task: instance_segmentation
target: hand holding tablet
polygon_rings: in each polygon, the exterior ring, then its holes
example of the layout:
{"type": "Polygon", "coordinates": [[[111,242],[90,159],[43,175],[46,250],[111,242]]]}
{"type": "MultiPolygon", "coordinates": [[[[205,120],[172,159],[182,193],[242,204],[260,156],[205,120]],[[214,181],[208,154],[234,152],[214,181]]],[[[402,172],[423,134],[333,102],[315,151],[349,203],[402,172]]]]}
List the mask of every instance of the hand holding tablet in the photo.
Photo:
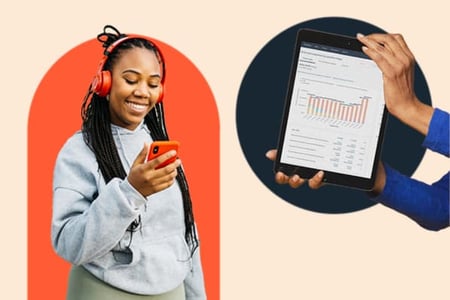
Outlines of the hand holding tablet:
{"type": "MultiPolygon", "coordinates": [[[[449,172],[445,173],[439,180],[430,184],[412,178],[395,169],[388,163],[380,161],[380,154],[386,120],[385,116],[387,111],[406,125],[425,136],[421,146],[449,157],[449,114],[441,109],[432,107],[425,95],[416,95],[415,88],[420,88],[414,83],[415,59],[402,36],[398,34],[371,34],[367,36],[357,35],[357,39],[339,36],[335,38],[344,41],[349,38],[348,44],[353,44],[355,40],[359,42],[360,52],[366,55],[366,60],[359,64],[352,64],[345,55],[352,56],[353,52],[346,52],[345,47],[333,42],[335,35],[321,32],[305,33],[310,30],[301,30],[298,34],[296,51],[280,134],[278,149],[269,150],[265,156],[274,162],[275,181],[280,184],[287,184],[295,188],[307,183],[313,189],[320,188],[325,182],[365,190],[371,190],[370,196],[372,200],[407,216],[424,228],[430,230],[439,230],[449,226],[449,172]],[[371,161],[371,167],[362,172],[349,168],[341,173],[339,169],[339,164],[330,166],[325,158],[332,158],[336,162],[341,162],[339,153],[342,148],[335,147],[331,153],[324,151],[332,138],[341,135],[344,140],[348,134],[360,132],[355,141],[364,140],[364,133],[370,133],[369,127],[363,128],[368,123],[379,129],[378,133],[366,135],[377,138],[369,148],[376,144],[374,155],[365,156],[371,161]],[[381,93],[376,97],[375,89],[367,88],[360,79],[345,71],[363,66],[366,61],[376,65],[382,76],[381,93]],[[353,99],[346,87],[356,87],[368,93],[360,99],[360,103],[345,99],[353,99]],[[381,100],[384,112],[377,117],[377,102],[370,100],[381,100]],[[354,107],[367,105],[367,111],[360,116],[360,109],[354,107]],[[368,118],[381,120],[381,124],[368,122],[368,118]],[[312,48],[319,51],[306,50],[302,53],[299,47],[312,48]],[[336,106],[344,110],[344,118],[341,113],[336,113],[336,106]],[[341,66],[341,73],[329,71],[341,66]],[[365,172],[371,170],[371,175],[367,178],[365,172]],[[337,85],[343,88],[340,92],[335,89],[337,85]],[[309,138],[318,139],[313,141],[301,141],[309,138]],[[347,126],[352,122],[360,125],[347,126]],[[316,39],[308,34],[322,37],[316,39]],[[320,122],[331,126],[320,126],[320,122]],[[325,47],[331,43],[334,44],[329,48],[325,47]],[[334,99],[329,93],[337,95],[334,99]],[[315,39],[314,46],[310,39],[315,39]],[[347,81],[340,85],[339,81],[347,81]],[[353,106],[353,111],[347,106],[353,106]],[[421,101],[422,96],[426,102],[421,101]]],[[[361,78],[370,78],[372,82],[380,82],[369,72],[358,72],[361,78]]]]}
{"type": "Polygon", "coordinates": [[[322,181],[330,183],[365,190],[372,189],[375,181],[377,166],[380,155],[387,115],[384,102],[382,73],[375,63],[362,50],[362,45],[356,38],[305,29],[298,32],[284,112],[274,170],[285,174],[289,177],[296,174],[301,178],[310,178],[320,171],[324,171],[322,181]]]}
{"type": "MultiPolygon", "coordinates": [[[[289,176],[281,172],[277,172],[275,175],[275,181],[279,184],[289,184],[293,188],[297,188],[304,184],[307,181],[310,188],[313,189],[318,189],[324,184],[323,181],[324,171],[318,171],[315,175],[307,180],[303,178],[296,174],[289,176]]],[[[277,149],[270,149],[266,154],[267,158],[273,161],[276,159],[277,153],[277,149]]]]}

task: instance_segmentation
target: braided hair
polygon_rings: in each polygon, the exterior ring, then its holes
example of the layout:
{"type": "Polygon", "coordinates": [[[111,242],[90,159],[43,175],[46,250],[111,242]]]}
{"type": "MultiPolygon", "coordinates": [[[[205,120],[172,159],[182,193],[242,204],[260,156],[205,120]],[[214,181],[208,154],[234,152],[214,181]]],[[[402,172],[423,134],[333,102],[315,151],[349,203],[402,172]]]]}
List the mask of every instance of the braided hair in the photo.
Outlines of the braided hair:
{"type": "MultiPolygon", "coordinates": [[[[127,175],[120,159],[118,151],[114,141],[111,129],[111,124],[108,101],[105,98],[93,93],[90,87],[83,101],[81,109],[82,123],[82,133],[85,142],[94,153],[100,169],[106,183],[116,177],[124,179],[127,175]]],[[[177,168],[177,175],[176,179],[180,187],[182,195],[184,211],[185,235],[185,239],[190,248],[192,256],[199,244],[196,231],[191,199],[188,185],[186,177],[182,167],[177,168]]],[[[111,70],[113,65],[125,50],[136,48],[144,48],[154,52],[158,58],[164,73],[164,62],[157,48],[148,40],[141,38],[132,38],[124,41],[115,47],[109,55],[107,60],[104,65],[103,70],[111,70]]],[[[153,140],[169,140],[165,124],[163,103],[160,100],[149,113],[144,118],[144,122],[148,129],[153,140]]],[[[104,32],[99,34],[97,38],[105,49],[109,47],[114,42],[126,36],[112,26],[108,25],[104,27],[104,32]],[[107,32],[108,29],[112,29],[115,33],[107,32]]],[[[135,230],[141,226],[141,219],[140,216],[131,223],[127,230],[131,232],[131,236],[135,230]]]]}

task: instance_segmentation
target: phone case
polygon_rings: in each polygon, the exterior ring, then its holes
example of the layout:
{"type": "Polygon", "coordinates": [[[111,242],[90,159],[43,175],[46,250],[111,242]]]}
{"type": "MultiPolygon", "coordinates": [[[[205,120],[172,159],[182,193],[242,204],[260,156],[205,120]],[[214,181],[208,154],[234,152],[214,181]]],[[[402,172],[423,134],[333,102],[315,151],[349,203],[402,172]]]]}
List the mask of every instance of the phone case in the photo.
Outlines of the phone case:
{"type": "Polygon", "coordinates": [[[179,143],[178,141],[156,141],[151,144],[147,157],[147,160],[145,161],[149,161],[171,150],[175,150],[177,151],[177,155],[170,158],[159,165],[155,168],[158,169],[164,167],[173,162],[177,159],[178,155],[179,143]]]}

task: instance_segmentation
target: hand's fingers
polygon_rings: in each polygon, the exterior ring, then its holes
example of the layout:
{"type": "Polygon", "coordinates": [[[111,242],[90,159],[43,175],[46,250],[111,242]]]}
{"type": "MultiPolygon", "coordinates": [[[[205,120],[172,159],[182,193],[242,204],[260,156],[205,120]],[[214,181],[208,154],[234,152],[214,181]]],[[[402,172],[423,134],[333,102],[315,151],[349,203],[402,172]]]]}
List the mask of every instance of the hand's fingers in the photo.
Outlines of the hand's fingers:
{"type": "Polygon", "coordinates": [[[177,171],[177,167],[181,165],[181,162],[178,158],[176,161],[162,168],[148,172],[147,172],[145,176],[145,180],[146,184],[151,186],[156,190],[158,186],[166,186],[167,188],[167,183],[169,183],[168,187],[172,184],[176,177],[178,173],[177,171]]]}
{"type": "Polygon", "coordinates": [[[160,179],[154,181],[145,186],[145,190],[148,191],[148,195],[159,192],[173,185],[176,179],[176,174],[175,176],[166,178],[164,180],[160,179]]]}
{"type": "Polygon", "coordinates": [[[365,36],[359,34],[357,35],[358,39],[362,42],[369,40],[372,40],[390,50],[394,56],[400,54],[401,55],[405,54],[411,57],[413,57],[412,53],[406,43],[402,35],[400,34],[393,34],[375,33],[365,36]]]}
{"type": "Polygon", "coordinates": [[[175,150],[171,150],[165,153],[164,153],[157,157],[152,160],[148,161],[148,167],[153,169],[160,165],[162,163],[171,158],[175,157],[177,153],[176,152],[175,150]]]}
{"type": "Polygon", "coordinates": [[[275,175],[275,181],[279,184],[287,184],[289,181],[289,176],[288,176],[281,172],[277,172],[275,175]]]}
{"type": "Polygon", "coordinates": [[[391,54],[390,51],[381,44],[373,39],[367,38],[369,37],[358,33],[357,37],[360,42],[364,45],[362,48],[363,52],[373,60],[381,70],[384,73],[391,68],[389,61],[387,58],[391,54]]]}
{"type": "Polygon", "coordinates": [[[127,177],[130,184],[143,195],[147,196],[165,189],[173,184],[178,173],[177,168],[181,165],[181,161],[178,159],[174,162],[169,164],[166,166],[159,169],[155,169],[154,167],[148,167],[152,164],[158,164],[157,158],[147,163],[138,165],[131,169],[127,177]]]}
{"type": "Polygon", "coordinates": [[[316,189],[320,188],[323,184],[324,171],[320,171],[314,175],[311,179],[309,179],[308,183],[310,188],[312,189],[316,189]]]}
{"type": "Polygon", "coordinates": [[[393,36],[397,41],[398,43],[401,47],[406,55],[411,59],[415,59],[413,54],[406,43],[406,42],[401,34],[393,34],[393,36]]]}
{"type": "Polygon", "coordinates": [[[285,174],[281,172],[277,172],[275,176],[275,181],[279,184],[289,184],[289,186],[293,188],[297,188],[304,184],[306,180],[297,175],[294,175],[290,177],[285,174]]]}
{"type": "Polygon", "coordinates": [[[403,38],[400,34],[373,34],[365,36],[358,34],[357,37],[365,46],[363,50],[378,66],[380,68],[384,75],[390,77],[406,67],[411,66],[414,62],[414,57],[413,55],[407,46],[403,38]]]}
{"type": "Polygon", "coordinates": [[[396,60],[399,60],[406,64],[410,62],[409,61],[414,59],[413,55],[406,43],[401,34],[373,34],[366,37],[368,39],[372,39],[378,43],[383,45],[385,48],[390,50],[390,54],[385,57],[392,65],[396,60]]]}
{"type": "Polygon", "coordinates": [[[155,193],[158,192],[162,191],[168,188],[174,184],[175,180],[175,178],[169,181],[162,182],[162,183],[154,187],[154,191],[155,193]]]}
{"type": "Polygon", "coordinates": [[[131,167],[132,168],[137,165],[140,164],[144,163],[146,159],[146,157],[148,153],[149,145],[146,143],[144,143],[144,146],[140,152],[135,159],[131,167]]]}
{"type": "Polygon", "coordinates": [[[274,161],[276,159],[277,151],[276,149],[272,149],[266,152],[266,157],[271,160],[274,161]]]}
{"type": "MultiPolygon", "coordinates": [[[[279,184],[289,184],[292,188],[296,188],[303,184],[305,180],[301,178],[297,175],[290,177],[281,172],[277,172],[275,175],[275,181],[279,184]]],[[[276,149],[272,149],[266,152],[266,157],[271,160],[273,161],[276,159],[277,151],[276,149]]]]}
{"type": "Polygon", "coordinates": [[[376,33],[368,35],[364,35],[359,33],[357,35],[357,39],[359,40],[365,45],[369,48],[380,51],[380,52],[384,51],[390,53],[388,54],[392,54],[392,37],[391,37],[387,34],[380,34],[376,33]]]}
{"type": "Polygon", "coordinates": [[[288,182],[289,184],[292,188],[297,188],[302,185],[304,184],[305,180],[297,175],[293,175],[295,176],[290,177],[288,182]]]}
{"type": "Polygon", "coordinates": [[[154,174],[152,175],[155,177],[154,184],[160,184],[175,179],[178,173],[177,169],[181,164],[180,160],[178,158],[176,161],[162,168],[155,170],[154,174]]]}

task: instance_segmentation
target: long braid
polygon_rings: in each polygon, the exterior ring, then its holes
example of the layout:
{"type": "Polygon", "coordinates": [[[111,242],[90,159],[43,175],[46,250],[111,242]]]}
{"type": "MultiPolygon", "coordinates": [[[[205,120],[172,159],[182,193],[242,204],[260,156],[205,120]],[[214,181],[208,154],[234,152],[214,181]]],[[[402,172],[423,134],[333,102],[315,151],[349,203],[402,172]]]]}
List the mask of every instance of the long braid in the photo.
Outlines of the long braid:
{"type": "Polygon", "coordinates": [[[120,159],[112,134],[109,110],[107,102],[96,95],[93,95],[91,102],[87,108],[82,126],[82,130],[85,142],[95,154],[96,158],[105,181],[107,183],[116,176],[123,179],[127,176],[120,159]]]}
{"type": "MultiPolygon", "coordinates": [[[[185,239],[190,247],[192,256],[199,244],[196,229],[191,198],[187,181],[183,168],[181,166],[177,168],[177,175],[176,179],[180,187],[182,193],[184,212],[185,234],[185,239]]],[[[164,116],[164,110],[163,103],[159,102],[145,118],[145,122],[150,131],[153,140],[169,140],[169,137],[167,133],[164,116]]]]}

